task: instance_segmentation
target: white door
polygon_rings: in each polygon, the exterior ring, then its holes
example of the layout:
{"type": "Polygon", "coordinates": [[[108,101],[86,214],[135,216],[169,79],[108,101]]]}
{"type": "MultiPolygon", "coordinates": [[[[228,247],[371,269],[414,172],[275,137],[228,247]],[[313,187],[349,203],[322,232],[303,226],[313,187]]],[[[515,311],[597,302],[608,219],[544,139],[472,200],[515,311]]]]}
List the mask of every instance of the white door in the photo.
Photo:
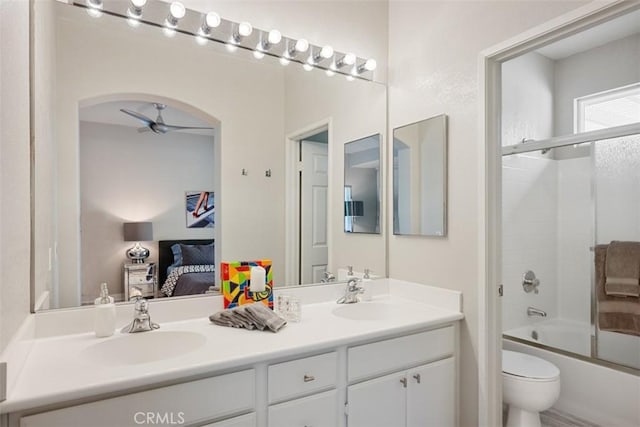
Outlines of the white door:
{"type": "Polygon", "coordinates": [[[327,205],[328,199],[327,195],[328,187],[328,147],[326,143],[322,143],[307,141],[301,141],[301,157],[302,161],[301,174],[301,202],[300,211],[301,237],[300,241],[301,255],[301,283],[317,283],[324,277],[324,273],[327,269],[328,259],[327,205]]]}
{"type": "Polygon", "coordinates": [[[455,399],[454,393],[455,375],[453,358],[448,358],[440,361],[420,366],[408,371],[407,376],[408,383],[407,396],[407,427],[423,427],[427,426],[450,427],[455,427],[455,409],[454,405],[455,399]]]}
{"type": "Polygon", "coordinates": [[[404,427],[406,419],[406,372],[399,372],[360,383],[348,387],[348,405],[347,426],[352,427],[404,427]]]}

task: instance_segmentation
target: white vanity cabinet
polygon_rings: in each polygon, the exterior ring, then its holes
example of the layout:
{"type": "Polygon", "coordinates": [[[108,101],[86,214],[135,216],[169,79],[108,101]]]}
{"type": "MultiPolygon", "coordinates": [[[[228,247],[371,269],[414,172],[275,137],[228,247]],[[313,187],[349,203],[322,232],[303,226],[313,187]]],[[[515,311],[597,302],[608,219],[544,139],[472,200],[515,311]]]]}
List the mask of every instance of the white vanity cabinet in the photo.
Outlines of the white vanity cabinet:
{"type": "Polygon", "coordinates": [[[456,425],[455,368],[455,332],[453,326],[348,348],[348,369],[349,385],[347,391],[348,427],[370,427],[381,426],[413,427],[426,426],[452,427],[456,425]]]}
{"type": "MultiPolygon", "coordinates": [[[[228,417],[255,410],[255,369],[248,369],[242,371],[130,394],[22,417],[19,420],[19,427],[64,427],[77,426],[106,427],[119,427],[149,425],[189,425],[193,423],[228,417]]],[[[240,419],[245,423],[238,424],[228,423],[212,424],[216,426],[255,426],[255,422],[251,424],[240,419]]]]}
{"type": "Polygon", "coordinates": [[[12,413],[6,418],[0,417],[0,427],[48,427],[65,426],[118,427],[146,425],[224,427],[287,427],[302,426],[325,427],[423,427],[427,426],[456,427],[457,339],[457,324],[449,323],[432,329],[384,334],[317,348],[312,352],[306,347],[288,352],[273,359],[264,359],[233,367],[237,371],[218,375],[211,371],[210,377],[136,392],[86,403],[69,401],[66,408],[63,401],[57,409],[45,408],[12,413]]]}
{"type": "Polygon", "coordinates": [[[338,402],[337,394],[335,389],[338,381],[338,362],[337,351],[293,360],[277,364],[270,365],[268,369],[268,427],[307,426],[337,426],[338,402]]]}
{"type": "Polygon", "coordinates": [[[455,382],[454,359],[450,357],[446,359],[352,385],[348,387],[348,427],[384,427],[388,426],[409,427],[440,426],[439,427],[455,426],[455,405],[454,386],[455,382]]]}

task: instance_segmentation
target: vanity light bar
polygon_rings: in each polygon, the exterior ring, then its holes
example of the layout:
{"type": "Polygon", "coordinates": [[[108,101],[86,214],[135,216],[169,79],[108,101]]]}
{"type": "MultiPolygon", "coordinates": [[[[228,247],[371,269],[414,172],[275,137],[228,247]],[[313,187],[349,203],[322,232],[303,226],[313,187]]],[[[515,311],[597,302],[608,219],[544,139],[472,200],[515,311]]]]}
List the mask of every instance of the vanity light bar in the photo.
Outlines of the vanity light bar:
{"type": "Polygon", "coordinates": [[[58,0],[79,7],[86,8],[88,12],[96,12],[96,8],[100,13],[89,13],[93,16],[101,16],[102,13],[131,20],[164,29],[165,34],[179,33],[194,36],[202,45],[209,41],[226,45],[229,51],[241,49],[253,52],[256,58],[261,58],[267,55],[279,59],[281,64],[297,63],[307,70],[318,69],[326,71],[327,75],[342,74],[350,80],[359,79],[372,81],[377,61],[370,58],[361,58],[351,53],[336,52],[331,46],[312,45],[306,39],[295,39],[284,36],[276,29],[266,30],[254,28],[247,22],[234,22],[219,17],[215,12],[203,13],[188,9],[178,1],[167,2],[158,0],[58,0]]]}

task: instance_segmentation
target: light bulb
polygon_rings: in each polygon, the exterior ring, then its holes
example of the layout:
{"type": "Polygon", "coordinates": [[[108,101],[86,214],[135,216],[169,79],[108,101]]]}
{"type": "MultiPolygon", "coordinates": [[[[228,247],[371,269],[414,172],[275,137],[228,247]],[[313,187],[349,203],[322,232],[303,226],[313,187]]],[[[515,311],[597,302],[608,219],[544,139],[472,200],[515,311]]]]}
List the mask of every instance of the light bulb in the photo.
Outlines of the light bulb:
{"type": "Polygon", "coordinates": [[[207,40],[205,37],[201,36],[196,36],[195,39],[196,43],[202,46],[206,45],[207,44],[207,40]]]}
{"type": "Polygon", "coordinates": [[[238,33],[239,35],[244,37],[248,36],[252,33],[253,29],[251,24],[247,22],[241,22],[238,26],[238,33]]]}
{"type": "Polygon", "coordinates": [[[130,27],[135,28],[139,27],[141,24],[141,22],[137,19],[139,18],[129,17],[131,18],[127,18],[127,23],[130,27]]]}
{"type": "Polygon", "coordinates": [[[238,49],[237,45],[232,42],[234,41],[227,43],[226,42],[225,46],[227,50],[227,51],[232,53],[237,51],[238,49]]]}
{"type": "Polygon", "coordinates": [[[314,67],[311,65],[307,63],[306,63],[304,64],[303,65],[303,69],[307,71],[309,71],[313,70],[314,67]]]}
{"type": "Polygon", "coordinates": [[[257,59],[261,59],[264,58],[265,54],[262,51],[258,50],[254,50],[253,52],[253,56],[257,59]]]}
{"type": "Polygon", "coordinates": [[[182,3],[178,2],[172,2],[170,6],[170,12],[171,16],[177,20],[181,19],[185,16],[186,12],[185,6],[182,3]]]}
{"type": "Polygon", "coordinates": [[[334,51],[332,47],[328,45],[326,45],[321,49],[320,54],[321,57],[327,59],[334,55],[334,51]]]}
{"type": "Polygon", "coordinates": [[[163,26],[162,31],[165,36],[170,38],[175,36],[176,35],[176,31],[173,29],[168,27],[164,27],[163,26]]]}
{"type": "Polygon", "coordinates": [[[103,6],[103,1],[101,0],[87,0],[87,7],[88,5],[87,11],[86,9],[88,15],[94,18],[98,18],[102,16],[102,12],[101,10],[103,6]]]}
{"type": "Polygon", "coordinates": [[[279,60],[280,64],[284,66],[288,65],[290,62],[290,60],[285,57],[281,57],[279,60]]]}
{"type": "Polygon", "coordinates": [[[330,77],[334,76],[335,74],[335,72],[333,70],[329,69],[325,71],[326,75],[330,77]]]}
{"type": "Polygon", "coordinates": [[[342,62],[346,65],[354,65],[356,61],[356,56],[352,53],[346,53],[342,59],[342,62]]]}
{"type": "Polygon", "coordinates": [[[129,17],[135,19],[133,20],[140,19],[142,15],[142,9],[145,5],[147,1],[148,0],[131,0],[131,6],[128,8],[127,13],[129,17]]]}
{"type": "Polygon", "coordinates": [[[220,25],[221,21],[221,20],[220,16],[216,13],[214,12],[210,12],[206,14],[205,19],[205,23],[207,27],[212,28],[216,28],[220,25]]]}
{"type": "Polygon", "coordinates": [[[98,8],[87,8],[86,11],[88,15],[94,18],[98,18],[102,16],[103,14],[103,12],[98,8]]]}
{"type": "Polygon", "coordinates": [[[353,81],[355,80],[354,76],[350,75],[347,75],[346,78],[347,81],[353,81]]]}
{"type": "Polygon", "coordinates": [[[268,42],[271,44],[279,44],[282,39],[282,35],[279,30],[274,29],[268,32],[268,42]]]}
{"type": "Polygon", "coordinates": [[[295,48],[296,51],[304,53],[305,52],[309,49],[309,42],[305,39],[300,39],[296,41],[295,48]]]}
{"type": "Polygon", "coordinates": [[[364,65],[364,69],[368,71],[372,71],[376,69],[377,65],[377,63],[375,59],[367,59],[364,65]]]}

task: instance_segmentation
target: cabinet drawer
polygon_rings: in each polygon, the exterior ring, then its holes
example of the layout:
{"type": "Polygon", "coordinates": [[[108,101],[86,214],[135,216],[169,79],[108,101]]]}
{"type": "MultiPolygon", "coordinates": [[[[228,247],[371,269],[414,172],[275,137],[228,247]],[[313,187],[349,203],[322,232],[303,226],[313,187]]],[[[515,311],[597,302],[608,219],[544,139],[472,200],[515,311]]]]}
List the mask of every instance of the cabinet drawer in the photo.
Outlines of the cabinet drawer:
{"type": "Polygon", "coordinates": [[[388,373],[448,356],[453,354],[454,348],[454,330],[453,326],[424,332],[368,344],[348,348],[348,379],[350,383],[377,375],[388,373]]]}
{"type": "Polygon", "coordinates": [[[243,371],[131,394],[24,417],[20,419],[20,427],[90,426],[95,427],[131,426],[148,425],[188,424],[204,420],[232,415],[253,410],[255,405],[254,398],[255,371],[251,369],[243,371]]]}
{"type": "Polygon", "coordinates": [[[333,427],[338,425],[338,419],[337,394],[335,390],[326,392],[275,405],[269,407],[268,414],[269,419],[268,423],[269,427],[298,427],[302,426],[325,427],[333,427]]]}
{"type": "Polygon", "coordinates": [[[154,281],[153,278],[147,279],[147,276],[135,275],[129,275],[129,284],[132,285],[141,285],[150,284],[152,285],[154,281]]]}
{"type": "Polygon", "coordinates": [[[269,366],[268,371],[268,402],[272,403],[333,387],[335,387],[337,375],[337,354],[334,352],[324,354],[295,360],[269,366]]]}

